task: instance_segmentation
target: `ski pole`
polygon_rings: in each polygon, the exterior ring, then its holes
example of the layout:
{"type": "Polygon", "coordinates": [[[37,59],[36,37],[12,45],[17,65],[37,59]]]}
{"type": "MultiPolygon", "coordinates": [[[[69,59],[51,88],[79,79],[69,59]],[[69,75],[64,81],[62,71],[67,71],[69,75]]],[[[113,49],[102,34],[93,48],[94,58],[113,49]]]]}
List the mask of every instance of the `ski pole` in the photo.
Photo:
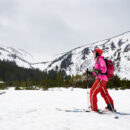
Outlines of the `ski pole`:
{"type": "Polygon", "coordinates": [[[87,70],[87,107],[89,111],[89,92],[88,87],[89,89],[88,84],[88,67],[87,70]]]}

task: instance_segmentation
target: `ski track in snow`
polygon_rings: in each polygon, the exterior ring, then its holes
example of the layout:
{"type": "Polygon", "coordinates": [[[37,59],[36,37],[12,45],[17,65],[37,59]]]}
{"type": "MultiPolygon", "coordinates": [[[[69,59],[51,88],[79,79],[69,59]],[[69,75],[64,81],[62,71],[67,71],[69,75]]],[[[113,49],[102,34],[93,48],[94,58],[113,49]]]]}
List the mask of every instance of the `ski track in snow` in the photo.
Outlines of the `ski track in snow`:
{"type": "MultiPolygon", "coordinates": [[[[4,94],[0,95],[0,130],[129,130],[130,128],[130,115],[121,115],[120,114],[119,119],[114,119],[114,114],[110,114],[100,115],[96,113],[92,112],[88,113],[80,112],[82,113],[70,112],[69,113],[62,111],[57,111],[56,108],[67,109],[74,109],[72,108],[84,109],[87,105],[87,93],[85,89],[77,89],[67,88],[69,89],[61,88],[56,88],[54,89],[49,89],[49,91],[43,91],[39,90],[35,91],[29,91],[25,90],[21,91],[16,91],[12,89],[7,90],[6,89],[4,94]]],[[[130,114],[130,102],[128,101],[130,93],[130,90],[109,90],[109,91],[113,98],[115,102],[116,109],[120,112],[122,112],[130,114]]],[[[98,104],[99,108],[103,109],[105,106],[105,104],[99,93],[98,98],[99,99],[98,104]]]]}

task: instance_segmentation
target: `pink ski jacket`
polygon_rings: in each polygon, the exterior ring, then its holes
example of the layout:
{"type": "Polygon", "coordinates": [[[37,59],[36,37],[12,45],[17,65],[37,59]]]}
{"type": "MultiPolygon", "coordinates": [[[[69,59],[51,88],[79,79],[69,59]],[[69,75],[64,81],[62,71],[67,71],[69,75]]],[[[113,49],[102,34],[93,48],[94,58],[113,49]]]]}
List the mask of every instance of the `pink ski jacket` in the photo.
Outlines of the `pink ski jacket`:
{"type": "MultiPolygon", "coordinates": [[[[96,62],[94,67],[96,70],[100,70],[101,73],[106,73],[107,69],[105,61],[103,56],[99,56],[97,62],[96,62]]],[[[93,75],[96,76],[96,79],[100,78],[99,79],[101,80],[108,81],[108,79],[106,75],[98,74],[98,78],[95,72],[93,72],[93,75]]]]}

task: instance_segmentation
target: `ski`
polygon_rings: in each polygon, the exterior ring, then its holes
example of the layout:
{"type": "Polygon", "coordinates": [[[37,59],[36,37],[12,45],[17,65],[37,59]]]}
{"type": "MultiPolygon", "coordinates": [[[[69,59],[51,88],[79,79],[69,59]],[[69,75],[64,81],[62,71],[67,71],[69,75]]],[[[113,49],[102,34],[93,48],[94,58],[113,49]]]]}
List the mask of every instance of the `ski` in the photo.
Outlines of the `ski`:
{"type": "Polygon", "coordinates": [[[91,110],[81,109],[76,109],[78,108],[74,109],[66,109],[56,108],[57,112],[58,111],[71,112],[91,112],[91,110]]]}
{"type": "Polygon", "coordinates": [[[130,117],[130,113],[118,112],[115,113],[121,116],[129,115],[130,117]]]}
{"type": "Polygon", "coordinates": [[[96,112],[89,109],[80,109],[76,108],[72,109],[66,109],[56,108],[57,111],[69,112],[80,113],[89,113],[94,112],[98,114],[105,115],[103,114],[107,115],[111,115],[115,114],[114,118],[117,119],[119,119],[119,116],[125,116],[129,115],[130,117],[130,113],[127,113],[115,111],[116,112],[108,111],[100,109],[96,112]]]}
{"type": "Polygon", "coordinates": [[[76,112],[74,113],[78,112],[76,113],[81,112],[82,112],[86,113],[93,112],[100,114],[107,114],[105,113],[101,110],[101,109],[96,112],[97,111],[93,111],[89,109],[76,109],[78,108],[72,109],[66,109],[56,108],[57,111],[72,112],[76,112]]]}

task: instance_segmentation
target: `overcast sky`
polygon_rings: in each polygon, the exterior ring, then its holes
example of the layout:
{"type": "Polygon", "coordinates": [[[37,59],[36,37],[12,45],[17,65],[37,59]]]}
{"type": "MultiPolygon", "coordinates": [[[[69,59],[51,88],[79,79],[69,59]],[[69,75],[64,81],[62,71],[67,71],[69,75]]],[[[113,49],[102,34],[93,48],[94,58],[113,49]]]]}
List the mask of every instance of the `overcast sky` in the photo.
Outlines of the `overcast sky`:
{"type": "Polygon", "coordinates": [[[114,36],[127,31],[130,31],[130,0],[0,0],[0,43],[5,45],[14,47],[24,49],[29,52],[33,55],[41,55],[56,54],[64,52],[79,46],[114,36]]]}

